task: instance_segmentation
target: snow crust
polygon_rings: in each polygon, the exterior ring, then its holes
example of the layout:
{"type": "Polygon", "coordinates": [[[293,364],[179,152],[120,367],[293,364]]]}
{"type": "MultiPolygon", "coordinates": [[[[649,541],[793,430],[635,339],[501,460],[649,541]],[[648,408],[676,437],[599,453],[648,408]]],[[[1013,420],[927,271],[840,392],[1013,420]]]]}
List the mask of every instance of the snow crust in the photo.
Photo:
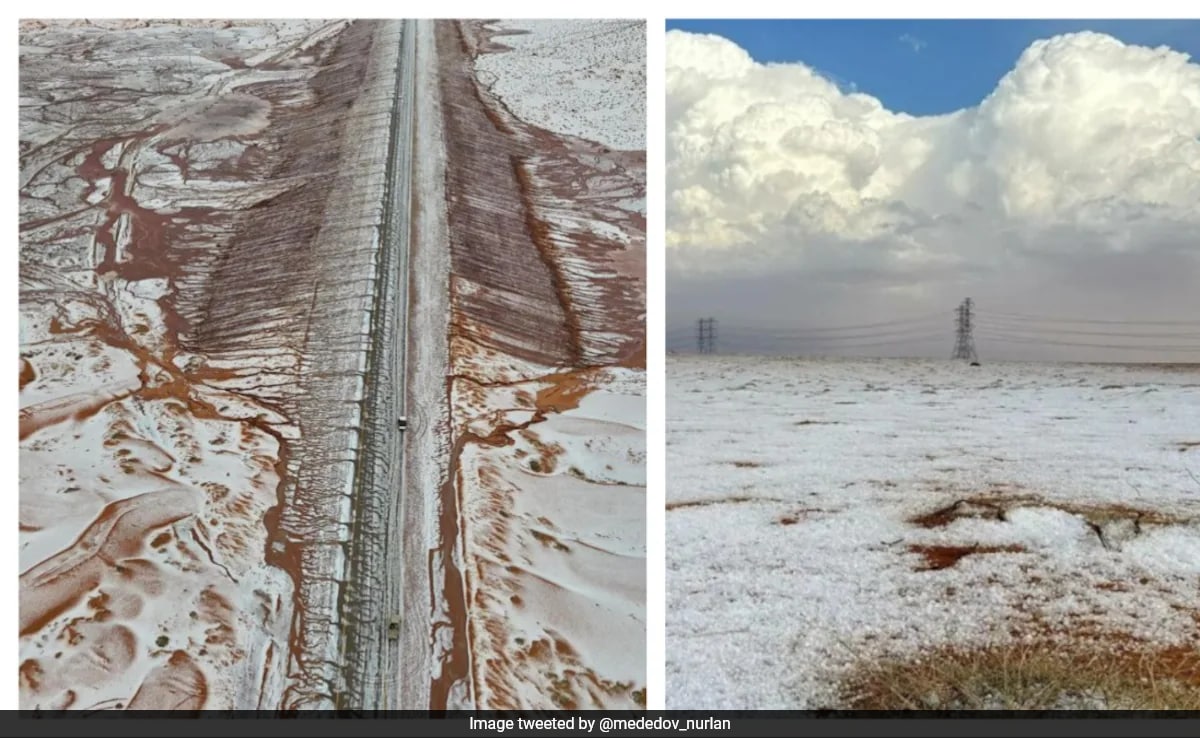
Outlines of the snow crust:
{"type": "Polygon", "coordinates": [[[1200,372],[1136,366],[997,364],[974,368],[950,362],[894,360],[830,361],[743,358],[670,358],[667,365],[667,708],[836,708],[838,677],[857,659],[877,654],[912,655],[942,645],[988,644],[1035,637],[1080,638],[1120,632],[1145,643],[1194,643],[1200,575],[1200,481],[1200,446],[1187,445],[1200,439],[1200,372]],[[915,545],[1016,549],[966,555],[952,566],[931,571],[915,545]],[[984,504],[958,507],[961,515],[940,526],[923,527],[912,520],[974,497],[1006,510],[1001,519],[984,504]]]}
{"type": "Polygon", "coordinates": [[[553,132],[584,138],[619,150],[640,150],[645,148],[645,25],[643,21],[617,20],[521,20],[503,20],[494,26],[508,33],[495,38],[510,50],[481,55],[476,61],[477,74],[517,117],[553,132]]]}

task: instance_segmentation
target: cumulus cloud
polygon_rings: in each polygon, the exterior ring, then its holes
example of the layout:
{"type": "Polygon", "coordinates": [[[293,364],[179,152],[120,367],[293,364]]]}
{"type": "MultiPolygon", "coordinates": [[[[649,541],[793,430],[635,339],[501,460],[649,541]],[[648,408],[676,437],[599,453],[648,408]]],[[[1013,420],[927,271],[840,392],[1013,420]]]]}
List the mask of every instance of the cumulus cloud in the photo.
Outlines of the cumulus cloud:
{"type": "Polygon", "coordinates": [[[709,312],[770,299],[764,292],[780,289],[783,303],[818,294],[825,309],[849,316],[843,308],[892,312],[952,306],[966,289],[1007,301],[1033,300],[1038,308],[1090,311],[1124,289],[1116,316],[1176,314],[1184,309],[1200,320],[1200,306],[1187,288],[1167,295],[1136,280],[1125,288],[1119,278],[1132,262],[1144,265],[1137,273],[1160,273],[1155,265],[1171,264],[1168,288],[1182,275],[1200,279],[1200,65],[1170,48],[1140,48],[1099,33],[1076,33],[1034,42],[980,104],[944,115],[917,117],[891,111],[872,96],[841,89],[819,72],[801,63],[760,64],[730,40],[672,30],[667,34],[667,248],[669,313],[678,321],[719,293],[729,300],[709,312]],[[734,282],[756,295],[751,301],[726,292],[734,282]]]}

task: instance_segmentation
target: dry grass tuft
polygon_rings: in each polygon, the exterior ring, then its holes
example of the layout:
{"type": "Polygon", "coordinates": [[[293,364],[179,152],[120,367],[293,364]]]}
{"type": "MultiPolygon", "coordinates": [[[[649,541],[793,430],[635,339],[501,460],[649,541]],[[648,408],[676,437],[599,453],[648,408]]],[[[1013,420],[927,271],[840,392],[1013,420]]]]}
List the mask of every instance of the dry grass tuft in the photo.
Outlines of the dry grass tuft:
{"type": "Polygon", "coordinates": [[[1085,648],[1064,644],[1042,643],[998,646],[976,650],[945,648],[909,661],[891,660],[866,664],[843,683],[843,696],[851,709],[872,710],[1200,710],[1200,650],[1179,647],[1125,651],[1089,646],[1085,648]]]}

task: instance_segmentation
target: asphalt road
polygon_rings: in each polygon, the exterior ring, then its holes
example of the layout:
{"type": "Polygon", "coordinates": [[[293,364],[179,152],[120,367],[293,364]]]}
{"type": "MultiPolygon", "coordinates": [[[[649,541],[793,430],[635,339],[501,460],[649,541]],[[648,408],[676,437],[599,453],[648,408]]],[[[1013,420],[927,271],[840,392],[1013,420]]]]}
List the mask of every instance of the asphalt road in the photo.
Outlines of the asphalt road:
{"type": "MultiPolygon", "coordinates": [[[[387,21],[400,27],[399,39],[401,47],[396,70],[396,100],[390,124],[387,183],[376,274],[375,301],[370,321],[371,347],[366,366],[358,467],[355,474],[352,527],[349,545],[349,579],[340,606],[344,688],[337,698],[338,707],[366,710],[398,709],[399,682],[402,669],[396,618],[403,613],[403,574],[404,434],[396,421],[407,414],[406,367],[409,244],[412,227],[412,175],[414,160],[414,129],[417,20],[387,21]]],[[[386,25],[381,30],[381,41],[397,37],[386,25]]]]}

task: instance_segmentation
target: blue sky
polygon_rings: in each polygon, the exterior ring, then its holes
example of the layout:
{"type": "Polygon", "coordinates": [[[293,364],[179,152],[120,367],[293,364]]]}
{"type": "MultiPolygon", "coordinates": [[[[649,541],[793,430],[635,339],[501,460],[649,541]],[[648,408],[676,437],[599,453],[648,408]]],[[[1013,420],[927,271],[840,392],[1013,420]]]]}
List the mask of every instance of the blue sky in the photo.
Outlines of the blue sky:
{"type": "Polygon", "coordinates": [[[819,70],[846,89],[854,89],[878,97],[887,108],[916,115],[939,114],[978,104],[1013,66],[1020,53],[1035,40],[1073,31],[1090,30],[1106,33],[1128,43],[1149,46],[1166,45],[1200,60],[1200,21],[1127,20],[667,20],[667,28],[720,35],[737,43],[759,61],[800,61],[819,70]]]}

